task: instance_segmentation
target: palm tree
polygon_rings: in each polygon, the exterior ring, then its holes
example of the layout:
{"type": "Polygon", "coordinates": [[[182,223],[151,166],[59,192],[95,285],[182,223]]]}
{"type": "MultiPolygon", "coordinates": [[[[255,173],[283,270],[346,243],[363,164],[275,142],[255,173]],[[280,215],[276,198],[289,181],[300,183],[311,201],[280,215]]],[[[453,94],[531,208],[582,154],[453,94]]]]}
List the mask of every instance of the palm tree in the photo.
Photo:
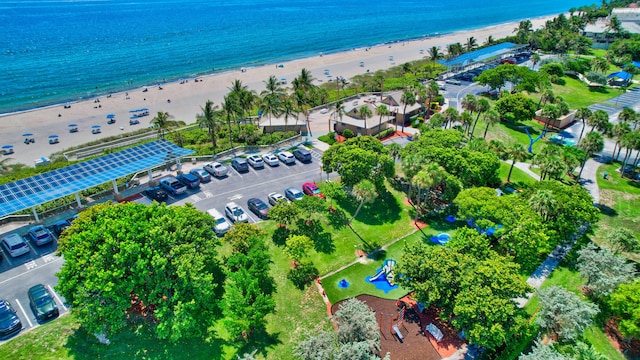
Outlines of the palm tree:
{"type": "Polygon", "coordinates": [[[546,120],[544,125],[543,130],[547,130],[549,126],[552,121],[554,122],[558,119],[560,115],[558,107],[552,104],[548,104],[543,107],[541,114],[546,120]]]}
{"type": "Polygon", "coordinates": [[[634,131],[637,126],[638,116],[634,109],[628,107],[624,107],[618,116],[618,119],[626,122],[635,124],[634,129],[634,131]]]}
{"type": "Polygon", "coordinates": [[[530,156],[527,150],[522,144],[516,143],[508,149],[507,154],[508,158],[512,159],[512,163],[508,175],[507,182],[510,182],[510,177],[512,173],[513,168],[516,162],[521,162],[526,160],[530,156]]]}
{"type": "Polygon", "coordinates": [[[587,160],[592,154],[597,153],[602,151],[604,147],[604,139],[601,133],[593,132],[589,132],[586,137],[580,140],[578,147],[585,152],[585,156],[582,164],[581,169],[578,175],[578,179],[580,179],[585,164],[587,160]]]}
{"type": "Polygon", "coordinates": [[[465,45],[467,52],[469,52],[476,48],[477,46],[477,39],[476,39],[472,36],[468,38],[465,45]]]}
{"type": "Polygon", "coordinates": [[[530,20],[523,20],[525,21],[520,21],[520,22],[517,28],[515,28],[513,32],[516,33],[519,43],[524,44],[526,44],[528,40],[529,34],[533,33],[533,26],[530,20]]]}
{"type": "Polygon", "coordinates": [[[492,140],[488,143],[487,147],[488,149],[489,150],[498,156],[499,159],[504,159],[507,155],[507,149],[505,145],[501,141],[497,140],[492,140]]]}
{"type": "Polygon", "coordinates": [[[371,109],[366,105],[364,105],[360,107],[359,111],[359,115],[364,121],[364,126],[365,134],[367,134],[368,136],[367,119],[372,117],[372,114],[373,116],[371,109]]]}
{"type": "Polygon", "coordinates": [[[475,95],[471,94],[468,94],[462,99],[461,104],[462,108],[467,111],[472,115],[474,111],[476,111],[477,106],[478,104],[478,100],[475,95]]]}
{"type": "Polygon", "coordinates": [[[158,137],[164,139],[165,133],[167,129],[177,126],[179,124],[175,121],[171,121],[172,117],[168,112],[158,112],[156,116],[151,120],[151,125],[158,129],[158,137]]]}
{"type": "Polygon", "coordinates": [[[532,63],[532,69],[534,69],[537,63],[539,63],[541,60],[541,58],[539,54],[537,53],[533,53],[530,59],[530,60],[532,63]]]}
{"type": "Polygon", "coordinates": [[[376,191],[375,185],[370,180],[364,179],[357,184],[353,187],[352,193],[356,199],[360,202],[352,218],[348,223],[350,223],[355,219],[362,207],[366,203],[370,203],[374,202],[378,195],[376,191]]]}
{"type": "Polygon", "coordinates": [[[547,102],[553,102],[555,99],[555,95],[552,90],[548,89],[543,92],[541,96],[537,107],[540,108],[545,105],[546,105],[547,102]]]}
{"type": "Polygon", "coordinates": [[[632,150],[639,150],[640,144],[640,132],[637,130],[626,134],[622,136],[622,138],[620,142],[620,146],[626,148],[625,156],[623,160],[623,164],[622,168],[624,169],[628,163],[632,150]]]}
{"type": "Polygon", "coordinates": [[[380,101],[382,101],[384,92],[385,77],[384,73],[382,71],[378,71],[374,77],[374,82],[376,85],[380,90],[380,101]]]}
{"type": "Polygon", "coordinates": [[[386,146],[389,152],[389,156],[395,161],[398,157],[402,148],[402,146],[397,143],[393,142],[391,144],[387,145],[386,146]]]}
{"type": "Polygon", "coordinates": [[[236,79],[233,82],[231,87],[229,88],[232,99],[237,102],[236,110],[241,120],[244,120],[246,114],[252,110],[254,105],[256,101],[256,96],[254,92],[248,90],[248,87],[242,84],[241,80],[236,79]]]}
{"type": "MultiPolygon", "coordinates": [[[[404,126],[405,126],[407,111],[406,113],[407,106],[411,105],[412,106],[416,104],[416,100],[415,95],[413,92],[409,91],[405,91],[402,95],[400,101],[400,102],[404,104],[404,107],[402,119],[402,132],[404,132],[404,126]]],[[[397,129],[397,123],[396,125],[396,131],[397,129]]]]}
{"type": "MultiPolygon", "coordinates": [[[[332,115],[334,117],[334,121],[337,122],[338,118],[342,120],[344,113],[345,115],[345,111],[344,102],[341,100],[337,100],[334,106],[335,110],[332,115]]],[[[332,130],[330,126],[329,127],[329,132],[333,131],[332,130]]]]}
{"type": "Polygon", "coordinates": [[[390,112],[387,106],[383,104],[380,104],[376,109],[376,114],[379,115],[379,121],[378,130],[378,134],[380,134],[381,130],[382,117],[385,116],[389,116],[390,112]]]}
{"type": "Polygon", "coordinates": [[[492,35],[489,35],[485,41],[484,45],[488,45],[486,46],[493,45],[495,42],[495,40],[492,35]]]}
{"type": "Polygon", "coordinates": [[[624,33],[624,28],[622,27],[622,23],[618,18],[617,16],[611,16],[608,23],[607,22],[606,29],[605,29],[607,33],[613,33],[617,38],[623,31],[624,33]]]}
{"type": "Polygon", "coordinates": [[[438,47],[434,46],[433,46],[427,50],[429,54],[429,60],[433,61],[434,62],[442,58],[443,58],[443,54],[440,51],[438,47]]]}
{"type": "Polygon", "coordinates": [[[422,191],[429,192],[429,189],[443,181],[446,176],[446,172],[443,167],[435,163],[429,163],[415,175],[411,179],[412,185],[418,189],[418,192],[416,212],[414,222],[417,222],[422,202],[422,191]]]}
{"type": "Polygon", "coordinates": [[[488,100],[484,98],[480,98],[477,102],[475,107],[476,111],[476,117],[474,121],[472,129],[470,131],[471,139],[473,139],[473,137],[477,123],[481,115],[491,109],[491,105],[489,101],[488,100]]]}
{"type": "Polygon", "coordinates": [[[267,81],[264,81],[265,85],[265,89],[261,93],[262,99],[260,103],[260,109],[262,113],[268,115],[270,124],[271,125],[272,114],[278,116],[281,100],[286,94],[284,90],[280,86],[279,82],[275,76],[271,75],[267,81]]]}
{"type": "Polygon", "coordinates": [[[549,218],[554,211],[557,205],[557,201],[555,199],[551,190],[538,190],[533,194],[532,194],[528,201],[530,207],[543,218],[543,221],[547,222],[549,218]]]}
{"type": "Polygon", "coordinates": [[[294,105],[294,103],[289,96],[283,101],[281,109],[281,113],[284,117],[285,127],[285,129],[288,124],[288,121],[290,117],[295,117],[296,121],[296,125],[297,125],[298,117],[298,111],[294,105]]]}
{"type": "Polygon", "coordinates": [[[615,140],[615,144],[614,149],[612,153],[614,160],[618,157],[621,149],[619,146],[621,140],[623,136],[632,131],[631,127],[628,122],[622,121],[615,124],[612,128],[611,134],[615,140]],[[616,157],[616,150],[618,148],[618,153],[616,157]]]}
{"type": "Polygon", "coordinates": [[[224,96],[224,100],[222,104],[222,110],[227,123],[228,129],[227,129],[229,136],[230,148],[233,148],[232,135],[232,128],[231,124],[233,119],[235,122],[235,116],[238,112],[238,105],[234,98],[233,94],[231,93],[224,96]]]}
{"type": "Polygon", "coordinates": [[[463,134],[467,133],[469,129],[470,129],[473,122],[473,118],[469,112],[465,110],[460,114],[459,120],[462,124],[463,126],[463,134]]]}
{"type": "Polygon", "coordinates": [[[486,122],[486,127],[484,133],[483,138],[486,139],[486,135],[489,128],[489,127],[499,123],[500,121],[500,116],[495,110],[491,109],[483,113],[482,117],[484,122],[486,122]]]}
{"type": "Polygon", "coordinates": [[[588,125],[592,126],[591,132],[597,129],[600,131],[606,130],[609,122],[609,117],[608,113],[603,110],[596,110],[587,120],[588,125]]]}
{"type": "Polygon", "coordinates": [[[217,146],[216,140],[217,136],[217,130],[220,119],[222,115],[219,111],[216,111],[212,101],[208,100],[205,103],[204,107],[201,108],[203,112],[197,116],[197,122],[201,128],[206,128],[211,139],[213,148],[213,152],[215,153],[217,146]]]}
{"type": "Polygon", "coordinates": [[[425,93],[425,95],[427,99],[427,105],[426,103],[427,113],[425,114],[425,118],[429,118],[430,114],[431,106],[431,104],[435,98],[439,93],[439,87],[437,83],[433,81],[426,86],[425,93]]]}
{"type": "Polygon", "coordinates": [[[608,62],[605,58],[600,57],[596,57],[591,60],[591,64],[593,71],[603,73],[607,71],[609,67],[609,63],[608,62]]]}
{"type": "Polygon", "coordinates": [[[586,107],[581,107],[583,108],[579,108],[576,112],[575,117],[580,119],[581,120],[583,125],[581,131],[578,141],[580,141],[582,137],[587,124],[586,125],[586,120],[591,117],[592,113],[590,109],[586,107]]]}
{"type": "Polygon", "coordinates": [[[453,125],[456,121],[458,121],[460,115],[457,109],[453,107],[448,107],[442,114],[446,122],[445,125],[445,129],[448,128],[450,123],[453,125]]]}

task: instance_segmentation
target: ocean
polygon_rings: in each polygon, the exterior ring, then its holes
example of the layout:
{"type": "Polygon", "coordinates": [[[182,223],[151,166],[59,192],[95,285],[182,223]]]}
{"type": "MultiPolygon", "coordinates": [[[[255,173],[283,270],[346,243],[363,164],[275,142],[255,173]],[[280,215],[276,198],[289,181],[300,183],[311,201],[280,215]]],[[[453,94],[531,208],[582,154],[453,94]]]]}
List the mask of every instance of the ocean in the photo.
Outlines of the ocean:
{"type": "Polygon", "coordinates": [[[531,0],[526,2],[501,0],[482,2],[475,0],[403,0],[385,1],[355,0],[125,0],[0,0],[0,114],[77,100],[142,86],[247,66],[266,64],[344,50],[447,33],[546,15],[553,15],[590,3],[586,0],[531,0]]]}

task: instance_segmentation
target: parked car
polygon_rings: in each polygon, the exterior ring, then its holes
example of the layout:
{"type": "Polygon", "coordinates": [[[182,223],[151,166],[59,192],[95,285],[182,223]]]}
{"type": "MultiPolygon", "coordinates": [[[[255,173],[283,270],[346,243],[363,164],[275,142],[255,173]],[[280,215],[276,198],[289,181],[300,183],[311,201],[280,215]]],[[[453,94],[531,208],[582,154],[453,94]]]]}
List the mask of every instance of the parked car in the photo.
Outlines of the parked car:
{"type": "Polygon", "coordinates": [[[302,187],[303,193],[307,195],[312,196],[319,197],[324,199],[325,198],[324,194],[322,194],[320,190],[316,184],[311,182],[307,182],[302,185],[302,187]]]}
{"type": "Polygon", "coordinates": [[[176,177],[171,176],[167,176],[167,177],[160,179],[159,184],[163,189],[173,196],[177,196],[185,193],[187,189],[185,185],[180,182],[176,177]]]}
{"type": "Polygon", "coordinates": [[[274,155],[270,153],[262,156],[263,161],[272,167],[279,166],[279,162],[278,158],[274,155]]]}
{"type": "Polygon", "coordinates": [[[211,175],[205,170],[201,168],[197,168],[189,171],[189,174],[196,176],[199,179],[200,183],[205,183],[210,181],[211,179],[211,175]]]}
{"type": "Polygon", "coordinates": [[[28,294],[30,306],[38,321],[42,321],[56,317],[59,315],[59,311],[51,293],[49,291],[44,285],[39,284],[32,287],[28,290],[28,294]]]}
{"type": "Polygon", "coordinates": [[[5,249],[11,257],[17,257],[29,253],[30,249],[25,240],[20,235],[16,234],[12,234],[7,236],[2,239],[2,244],[5,249]]]}
{"type": "Polygon", "coordinates": [[[22,328],[22,324],[15,311],[8,301],[0,299],[0,338],[4,338],[8,337],[13,334],[19,332],[22,328]]]}
{"type": "Polygon", "coordinates": [[[192,189],[198,188],[200,186],[200,182],[199,178],[194,175],[193,175],[189,173],[185,174],[181,174],[176,177],[178,181],[187,187],[187,188],[192,189]]]}
{"type": "Polygon", "coordinates": [[[258,169],[264,168],[264,164],[263,160],[260,155],[252,155],[247,158],[247,161],[253,168],[258,169]]]}
{"type": "Polygon", "coordinates": [[[289,188],[285,189],[284,196],[291,201],[297,201],[302,199],[304,195],[299,189],[291,187],[292,188],[289,188]]]}
{"type": "Polygon", "coordinates": [[[249,167],[246,158],[236,157],[232,159],[231,165],[236,171],[241,172],[245,172],[249,171],[249,167]]]}
{"type": "Polygon", "coordinates": [[[288,202],[289,200],[283,195],[279,193],[273,192],[268,194],[268,201],[270,205],[275,206],[278,202],[283,201],[288,202]]]}
{"type": "Polygon", "coordinates": [[[462,84],[461,81],[454,79],[448,79],[444,82],[447,84],[456,85],[460,85],[462,84]]]}
{"type": "Polygon", "coordinates": [[[71,222],[68,220],[62,220],[55,223],[51,226],[53,232],[56,237],[60,237],[61,233],[69,227],[71,226],[71,222]]]}
{"type": "Polygon", "coordinates": [[[291,153],[287,151],[283,151],[283,152],[278,153],[278,159],[284,163],[287,164],[291,164],[295,163],[295,157],[291,153]]]}
{"type": "Polygon", "coordinates": [[[248,219],[249,220],[247,215],[242,208],[238,206],[235,202],[231,202],[226,204],[225,209],[225,213],[228,218],[232,220],[233,223],[240,222],[248,222],[248,219]]]}
{"type": "Polygon", "coordinates": [[[300,162],[307,163],[312,161],[312,157],[311,153],[307,150],[302,148],[297,148],[297,149],[293,151],[293,153],[294,157],[300,161],[300,162]]]}
{"type": "Polygon", "coordinates": [[[204,170],[208,171],[212,176],[219,177],[223,177],[227,175],[229,171],[228,167],[218,162],[214,162],[204,165],[204,170]]]}
{"type": "Polygon", "coordinates": [[[44,245],[53,241],[53,237],[51,233],[47,228],[42,225],[37,225],[30,228],[28,232],[28,235],[34,243],[38,246],[44,245]]]}
{"type": "Polygon", "coordinates": [[[168,196],[167,192],[162,188],[158,186],[154,187],[151,187],[142,192],[144,193],[143,194],[147,196],[149,199],[154,200],[158,202],[164,202],[167,200],[168,196]]]}
{"type": "Polygon", "coordinates": [[[257,198],[251,198],[247,201],[247,205],[249,209],[249,210],[256,214],[259,218],[263,219],[267,219],[269,210],[269,207],[261,200],[257,198]]]}
{"type": "Polygon", "coordinates": [[[231,228],[231,224],[227,221],[221,213],[214,208],[207,210],[207,212],[210,216],[214,218],[215,224],[213,229],[215,233],[219,236],[223,235],[231,228]]]}

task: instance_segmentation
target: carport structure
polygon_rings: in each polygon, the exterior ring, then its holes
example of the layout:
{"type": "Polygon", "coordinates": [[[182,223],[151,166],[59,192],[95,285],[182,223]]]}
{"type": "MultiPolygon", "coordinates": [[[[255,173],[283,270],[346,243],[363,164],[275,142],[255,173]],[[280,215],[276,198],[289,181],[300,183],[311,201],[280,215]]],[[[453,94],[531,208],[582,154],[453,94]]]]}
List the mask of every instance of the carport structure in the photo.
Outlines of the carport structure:
{"type": "Polygon", "coordinates": [[[138,172],[147,170],[151,179],[153,168],[174,161],[179,162],[181,157],[191,154],[195,151],[182,148],[166,140],[162,139],[110,154],[24,179],[0,185],[0,217],[31,208],[37,223],[39,219],[35,206],[69,195],[74,194],[79,207],[82,206],[80,199],[79,192],[111,181],[115,195],[119,194],[116,182],[118,178],[138,172]]]}
{"type": "Polygon", "coordinates": [[[453,58],[444,60],[439,60],[438,63],[446,66],[449,71],[460,71],[468,68],[476,64],[482,63],[487,60],[491,60],[508,55],[513,55],[522,49],[527,47],[529,45],[520,45],[509,42],[506,42],[469,52],[463,54],[453,58]]]}

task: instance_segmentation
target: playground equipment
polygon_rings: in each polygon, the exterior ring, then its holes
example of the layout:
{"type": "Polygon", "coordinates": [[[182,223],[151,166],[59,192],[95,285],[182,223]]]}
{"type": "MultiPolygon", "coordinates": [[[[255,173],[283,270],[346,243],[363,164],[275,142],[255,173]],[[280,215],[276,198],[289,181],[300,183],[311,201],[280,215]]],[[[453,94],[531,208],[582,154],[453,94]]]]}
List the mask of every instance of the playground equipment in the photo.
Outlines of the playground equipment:
{"type": "Polygon", "coordinates": [[[395,286],[394,281],[394,274],[393,270],[397,263],[394,259],[386,259],[383,263],[382,267],[373,277],[369,278],[368,282],[373,282],[377,280],[382,278],[386,279],[390,286],[395,286]]]}
{"type": "Polygon", "coordinates": [[[346,279],[341,279],[338,284],[338,287],[343,288],[348,288],[350,284],[346,279]]]}
{"type": "Polygon", "coordinates": [[[446,233],[441,233],[439,234],[431,237],[431,241],[440,245],[445,245],[450,239],[450,235],[446,233]]]}

